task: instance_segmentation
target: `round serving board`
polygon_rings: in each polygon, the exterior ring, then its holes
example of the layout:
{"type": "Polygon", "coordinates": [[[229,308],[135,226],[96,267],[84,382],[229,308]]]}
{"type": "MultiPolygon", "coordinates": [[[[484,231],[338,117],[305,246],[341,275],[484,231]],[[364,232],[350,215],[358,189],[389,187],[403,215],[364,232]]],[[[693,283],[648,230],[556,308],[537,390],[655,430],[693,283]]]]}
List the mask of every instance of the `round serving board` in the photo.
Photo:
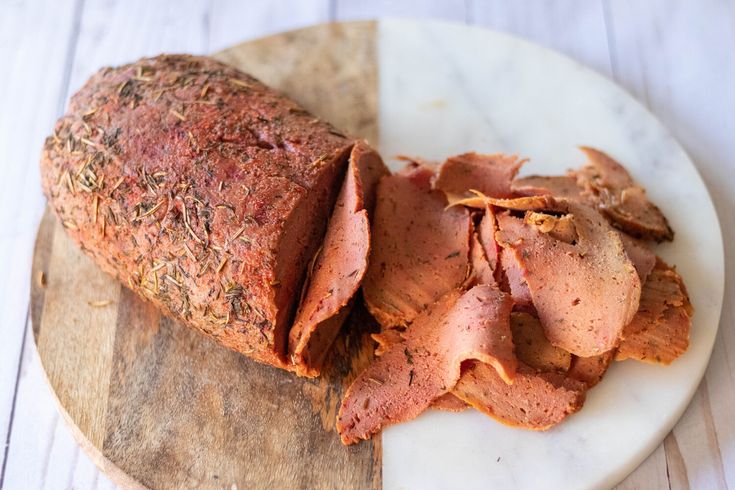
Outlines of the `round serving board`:
{"type": "Polygon", "coordinates": [[[358,305],[347,322],[349,333],[337,340],[327,374],[311,381],[253,362],[164,317],[105,275],[69,241],[54,217],[47,211],[38,233],[33,267],[32,310],[34,337],[42,363],[61,410],[84,449],[119,485],[129,488],[443,488],[576,488],[609,487],[624,478],[659,444],[687,406],[707,365],[718,323],[724,286],[722,240],[711,200],[693,164],[661,125],[635,100],[601,76],[553,52],[498,33],[446,23],[388,20],[317,26],[242,44],[214,55],[292,96],[315,114],[376,145],[388,160],[401,153],[436,159],[470,150],[518,153],[531,159],[523,173],[559,174],[583,161],[575,145],[597,146],[624,163],[671,220],[677,239],[656,251],[677,267],[687,283],[696,310],[689,351],[668,368],[630,362],[616,363],[599,386],[592,390],[582,411],[551,431],[540,433],[507,428],[471,410],[458,414],[429,411],[414,421],[387,429],[381,437],[347,448],[341,445],[333,427],[343,387],[371,359],[370,318],[358,305]]]}

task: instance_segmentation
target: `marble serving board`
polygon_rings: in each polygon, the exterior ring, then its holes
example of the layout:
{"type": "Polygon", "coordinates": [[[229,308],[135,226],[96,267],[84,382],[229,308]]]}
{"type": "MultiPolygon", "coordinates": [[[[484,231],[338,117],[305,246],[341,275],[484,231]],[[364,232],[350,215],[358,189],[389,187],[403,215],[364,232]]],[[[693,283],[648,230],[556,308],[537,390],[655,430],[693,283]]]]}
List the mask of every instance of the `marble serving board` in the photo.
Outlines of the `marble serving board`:
{"type": "Polygon", "coordinates": [[[124,487],[275,488],[371,488],[408,489],[441,488],[606,488],[625,478],[662,440],[688,405],[707,365],[717,329],[723,294],[723,250],[719,226],[709,195],[692,162],[661,124],[637,101],[602,76],[558,54],[516,38],[481,29],[429,21],[385,20],[313,27],[239,45],[216,55],[221,59],[243,69],[296,98],[310,110],[376,145],[394,170],[400,167],[397,154],[437,160],[466,151],[516,153],[531,160],[522,173],[559,174],[584,162],[577,145],[597,146],[623,163],[667,215],[677,235],[673,243],[657,247],[657,252],[683,275],[696,310],[689,351],[668,368],[627,361],[614,364],[601,384],[590,392],[583,410],[549,432],[530,432],[506,427],[472,410],[458,414],[430,411],[411,422],[389,428],[372,441],[344,449],[332,426],[342,387],[369,359],[369,345],[339,340],[336,366],[324,380],[302,380],[276,370],[256,365],[161,317],[99,271],[72,246],[49,214],[40,227],[34,264],[33,314],[34,336],[45,372],[76,437],[99,465],[124,487]],[[115,301],[104,309],[87,307],[103,293],[115,301]]]}

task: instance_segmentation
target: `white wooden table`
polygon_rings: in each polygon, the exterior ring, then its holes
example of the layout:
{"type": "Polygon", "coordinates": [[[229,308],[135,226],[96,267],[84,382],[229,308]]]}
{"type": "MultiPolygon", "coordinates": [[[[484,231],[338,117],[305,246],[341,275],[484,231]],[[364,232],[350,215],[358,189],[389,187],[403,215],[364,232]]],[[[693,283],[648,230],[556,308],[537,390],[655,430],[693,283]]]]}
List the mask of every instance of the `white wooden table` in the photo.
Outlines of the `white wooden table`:
{"type": "Polygon", "coordinates": [[[659,448],[619,488],[735,488],[735,263],[735,83],[735,0],[515,0],[373,1],[347,0],[26,0],[0,0],[0,258],[0,310],[2,314],[0,350],[0,436],[5,442],[0,487],[30,489],[42,488],[85,489],[114,487],[79,448],[57,412],[33,348],[29,328],[28,303],[32,244],[44,204],[40,190],[37,163],[41,144],[71,95],[95,69],[163,52],[209,53],[241,41],[314,23],[386,16],[434,17],[483,26],[516,34],[563,52],[610,77],[635,95],[670,128],[696,163],[714,199],[725,240],[727,285],[719,334],[706,376],[686,413],[659,448]]]}

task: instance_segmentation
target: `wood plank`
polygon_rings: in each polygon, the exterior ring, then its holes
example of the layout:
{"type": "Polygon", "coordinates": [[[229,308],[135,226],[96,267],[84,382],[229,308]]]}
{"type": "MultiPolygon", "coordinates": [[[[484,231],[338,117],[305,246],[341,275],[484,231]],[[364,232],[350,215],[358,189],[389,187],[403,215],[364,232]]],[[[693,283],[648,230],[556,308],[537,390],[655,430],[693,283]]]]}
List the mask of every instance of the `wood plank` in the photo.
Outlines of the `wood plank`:
{"type": "Polygon", "coordinates": [[[468,15],[469,23],[519,36],[547,47],[561,52],[608,76],[611,74],[610,56],[605,27],[603,8],[601,2],[581,2],[577,0],[565,0],[540,3],[534,0],[517,0],[513,2],[494,1],[470,1],[468,15]]]}
{"type": "MultiPolygon", "coordinates": [[[[735,145],[732,136],[735,120],[731,108],[735,107],[735,65],[722,61],[731,58],[731,46],[735,45],[735,14],[730,3],[713,0],[706,0],[695,4],[683,1],[608,2],[607,15],[616,79],[635,94],[658,115],[692,156],[710,191],[718,211],[727,257],[735,255],[735,200],[731,191],[735,186],[732,161],[735,145]]],[[[687,412],[674,430],[675,439],[668,439],[667,456],[672,487],[713,488],[735,488],[735,446],[729,443],[735,439],[735,422],[731,410],[735,403],[735,365],[729,360],[735,358],[735,332],[731,327],[735,319],[735,304],[725,300],[717,339],[705,379],[687,412]]],[[[735,297],[735,263],[726,260],[725,298],[735,297]]]]}
{"type": "Polygon", "coordinates": [[[333,0],[334,4],[331,21],[344,21],[364,19],[376,19],[385,17],[435,18],[459,22],[465,22],[467,18],[467,3],[463,0],[445,0],[441,2],[422,0],[403,0],[399,2],[391,0],[375,0],[371,1],[349,0],[333,0]]]}
{"type": "Polygon", "coordinates": [[[622,482],[616,486],[616,490],[664,489],[668,487],[666,453],[662,444],[632,473],[622,482]]]}
{"type": "Polygon", "coordinates": [[[4,171],[0,183],[0,256],[7,258],[0,263],[0,273],[3,279],[0,289],[0,308],[3,312],[3,340],[0,344],[0,420],[0,437],[7,443],[3,455],[3,475],[0,479],[0,487],[7,469],[8,443],[15,415],[14,402],[20,374],[19,367],[26,323],[30,275],[27,270],[31,263],[34,234],[43,210],[43,200],[40,193],[37,159],[43,139],[53,124],[64,89],[64,80],[69,58],[69,40],[74,31],[74,24],[77,12],[75,0],[4,3],[0,17],[0,60],[6,76],[0,77],[0,167],[4,171]]]}

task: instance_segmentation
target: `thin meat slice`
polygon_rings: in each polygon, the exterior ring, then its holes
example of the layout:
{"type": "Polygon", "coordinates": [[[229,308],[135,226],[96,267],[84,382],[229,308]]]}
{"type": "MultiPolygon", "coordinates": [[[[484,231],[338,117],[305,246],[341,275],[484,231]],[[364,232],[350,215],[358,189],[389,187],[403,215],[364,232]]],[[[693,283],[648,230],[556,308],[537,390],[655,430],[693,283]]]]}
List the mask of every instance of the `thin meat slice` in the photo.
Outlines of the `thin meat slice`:
{"type": "Polygon", "coordinates": [[[480,242],[477,232],[474,232],[471,240],[470,259],[470,264],[471,270],[467,282],[470,285],[485,284],[492,285],[496,284],[493,268],[485,254],[485,250],[480,242]]]}
{"type": "Polygon", "coordinates": [[[534,430],[545,430],[559,423],[569,415],[578,411],[584,404],[586,386],[581,382],[567,377],[563,374],[554,372],[540,372],[521,362],[518,367],[513,384],[506,384],[494,369],[482,363],[474,363],[464,374],[451,392],[467,404],[506,425],[534,430]]]}
{"type": "Polygon", "coordinates": [[[443,163],[439,170],[438,175],[434,183],[434,187],[448,194],[457,195],[464,195],[471,189],[477,190],[488,196],[498,198],[509,198],[514,196],[511,187],[511,182],[525,161],[515,156],[500,154],[485,155],[472,152],[451,157],[443,163]]]}
{"type": "Polygon", "coordinates": [[[522,272],[547,337],[551,343],[581,357],[589,357],[606,352],[617,346],[623,327],[630,322],[638,308],[641,286],[635,269],[626,254],[619,236],[597,212],[589,207],[568,202],[568,209],[574,220],[578,238],[575,244],[566,243],[540,231],[535,227],[509,214],[498,214],[499,232],[495,235],[502,247],[514,250],[522,272]]]}
{"type": "Polygon", "coordinates": [[[432,402],[431,407],[440,410],[457,413],[465,410],[470,407],[463,401],[451,393],[446,393],[438,398],[432,402]]]}
{"type": "Polygon", "coordinates": [[[545,336],[542,326],[538,319],[525,312],[514,312],[511,316],[511,328],[517,357],[531,367],[544,372],[566,372],[570,367],[572,356],[566,351],[552,345],[545,336]]]}
{"type": "Polygon", "coordinates": [[[445,210],[446,201],[442,192],[429,189],[426,185],[433,174],[430,168],[412,165],[402,173],[385,177],[379,182],[372,231],[372,250],[368,269],[363,286],[364,297],[369,310],[382,326],[407,325],[422,311],[446,293],[461,287],[467,277],[471,231],[471,219],[468,211],[460,207],[445,210]]]}
{"type": "Polygon", "coordinates": [[[598,208],[613,224],[634,237],[659,241],[673,240],[673,232],[661,210],[647,199],[645,190],[634,181],[625,168],[605,153],[589,147],[581,147],[588,158],[587,164],[572,175],[577,178],[577,184],[582,190],[582,197],[592,203],[596,204],[598,208]]]}
{"type": "Polygon", "coordinates": [[[493,286],[479,285],[464,293],[453,290],[419,315],[403,334],[403,340],[390,346],[387,351],[366,368],[349,388],[342,402],[337,421],[337,428],[343,443],[350,444],[369,437],[388,425],[413,419],[430,406],[432,402],[451,390],[460,376],[460,366],[464,360],[474,359],[487,363],[503,382],[511,382],[515,374],[517,362],[514,355],[510,329],[510,315],[512,304],[509,297],[493,286]]]}
{"type": "Polygon", "coordinates": [[[600,355],[589,357],[584,357],[572,356],[571,366],[567,374],[568,377],[579,381],[585,383],[588,389],[593,387],[601,380],[608,368],[615,354],[611,351],[600,355]]]}
{"type": "Polygon", "coordinates": [[[378,357],[382,356],[393,344],[403,341],[402,332],[403,330],[399,328],[387,328],[380,331],[379,333],[371,334],[371,338],[378,344],[374,353],[378,357]]]}
{"type": "Polygon", "coordinates": [[[560,198],[576,201],[582,201],[581,190],[577,185],[576,178],[569,176],[529,176],[516,179],[511,184],[512,191],[517,195],[526,196],[541,195],[545,194],[560,198]]]}
{"type": "Polygon", "coordinates": [[[529,211],[524,215],[524,222],[533,226],[543,233],[547,233],[556,239],[569,244],[574,244],[578,238],[572,215],[565,215],[560,217],[544,213],[529,211]]]}
{"type": "Polygon", "coordinates": [[[500,256],[500,260],[505,279],[504,283],[505,289],[509,291],[515,305],[525,308],[533,308],[533,302],[530,291],[526,282],[518,254],[518,252],[510,248],[501,249],[500,256]]]}
{"type": "Polygon", "coordinates": [[[625,327],[620,345],[615,356],[615,360],[633,359],[650,363],[669,364],[681,355],[688,347],[693,310],[682,280],[674,269],[658,258],[655,266],[643,288],[639,309],[632,321],[625,327]]]}
{"type": "Polygon", "coordinates": [[[482,246],[491,269],[496,270],[499,257],[499,248],[495,240],[496,224],[495,214],[492,206],[486,206],[484,212],[483,216],[477,228],[479,241],[482,246]]]}
{"type": "Polygon", "coordinates": [[[289,353],[298,375],[317,376],[324,359],[346,316],[352,299],[359,287],[366,272],[370,242],[370,227],[366,205],[366,195],[369,203],[373,200],[374,188],[380,178],[388,172],[378,154],[364,143],[358,142],[352,149],[347,172],[330,219],[325,239],[315,262],[292,328],[289,334],[289,353]]]}
{"type": "Polygon", "coordinates": [[[643,241],[632,237],[624,232],[620,232],[620,237],[627,255],[635,267],[640,279],[642,286],[646,281],[656,263],[656,256],[643,241]]]}

